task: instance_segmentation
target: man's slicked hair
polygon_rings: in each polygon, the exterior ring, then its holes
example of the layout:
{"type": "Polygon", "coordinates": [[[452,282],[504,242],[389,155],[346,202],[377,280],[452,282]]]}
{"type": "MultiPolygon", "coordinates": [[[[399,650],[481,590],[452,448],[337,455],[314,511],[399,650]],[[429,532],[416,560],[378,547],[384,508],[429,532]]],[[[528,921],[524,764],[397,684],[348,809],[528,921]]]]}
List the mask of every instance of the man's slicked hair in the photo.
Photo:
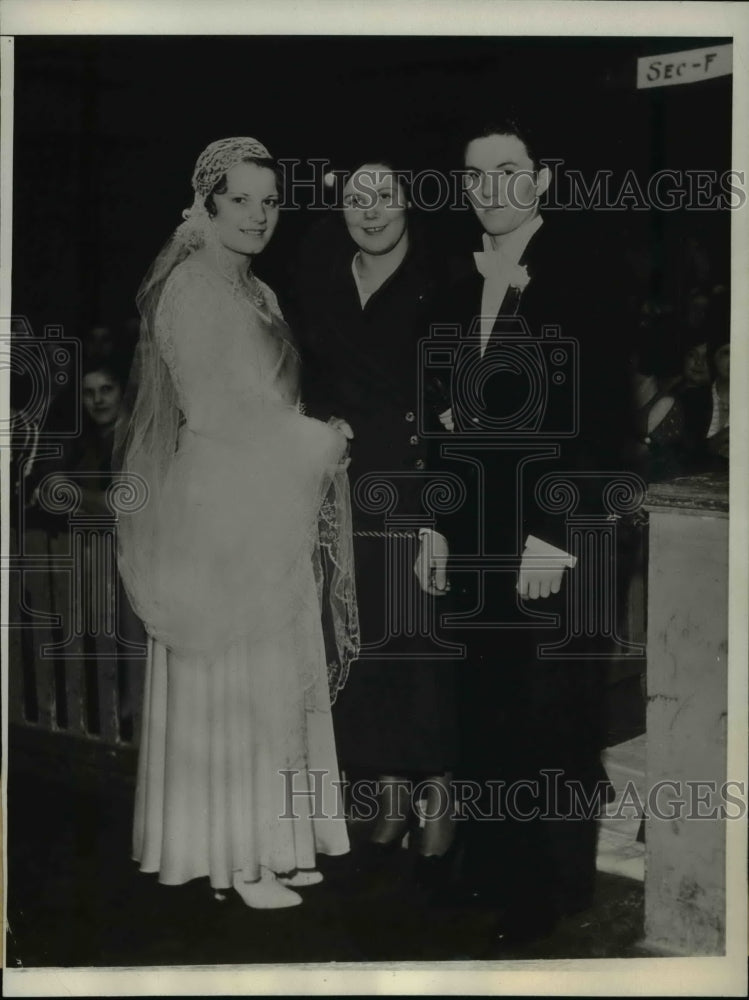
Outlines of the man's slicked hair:
{"type": "Polygon", "coordinates": [[[472,121],[464,130],[461,151],[461,158],[465,158],[465,153],[469,144],[476,139],[487,138],[496,135],[516,136],[524,145],[529,157],[533,163],[534,170],[538,170],[542,167],[541,152],[534,129],[522,121],[521,117],[513,113],[493,118],[486,117],[472,121]]]}

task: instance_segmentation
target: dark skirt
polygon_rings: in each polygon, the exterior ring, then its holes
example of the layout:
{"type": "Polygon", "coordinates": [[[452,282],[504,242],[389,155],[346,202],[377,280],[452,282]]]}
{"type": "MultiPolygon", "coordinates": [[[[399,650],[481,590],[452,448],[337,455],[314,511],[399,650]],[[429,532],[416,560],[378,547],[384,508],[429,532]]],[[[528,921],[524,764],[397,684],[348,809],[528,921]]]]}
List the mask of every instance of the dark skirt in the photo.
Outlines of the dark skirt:
{"type": "Polygon", "coordinates": [[[453,768],[458,758],[456,691],[457,651],[440,633],[439,620],[449,598],[435,598],[423,593],[413,570],[420,543],[415,532],[393,533],[356,531],[354,549],[362,643],[361,657],[351,665],[348,682],[337,698],[333,712],[339,763],[348,771],[403,775],[437,775],[453,768]]]}

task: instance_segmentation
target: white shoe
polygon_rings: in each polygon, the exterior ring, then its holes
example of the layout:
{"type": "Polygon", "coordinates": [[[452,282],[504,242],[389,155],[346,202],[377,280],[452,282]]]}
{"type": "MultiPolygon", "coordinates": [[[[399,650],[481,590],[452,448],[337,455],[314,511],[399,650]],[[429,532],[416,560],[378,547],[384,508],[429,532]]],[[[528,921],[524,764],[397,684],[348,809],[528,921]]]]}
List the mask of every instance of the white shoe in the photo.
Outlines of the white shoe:
{"type": "Polygon", "coordinates": [[[313,870],[297,870],[292,876],[278,876],[278,880],[285,886],[300,887],[305,887],[315,885],[320,883],[324,880],[322,875],[319,871],[313,870]]]}
{"type": "Polygon", "coordinates": [[[233,878],[233,886],[245,903],[251,908],[264,909],[274,909],[291,907],[301,904],[302,896],[281,884],[274,874],[264,868],[260,879],[253,882],[246,882],[242,880],[239,872],[235,872],[233,878]]]}

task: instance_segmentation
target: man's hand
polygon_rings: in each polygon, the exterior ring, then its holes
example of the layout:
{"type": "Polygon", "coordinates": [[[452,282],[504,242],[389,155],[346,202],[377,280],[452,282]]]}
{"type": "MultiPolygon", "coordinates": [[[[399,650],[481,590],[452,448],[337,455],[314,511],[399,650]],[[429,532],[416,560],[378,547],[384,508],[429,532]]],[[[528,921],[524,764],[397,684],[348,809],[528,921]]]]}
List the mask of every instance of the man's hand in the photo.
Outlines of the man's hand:
{"type": "Polygon", "coordinates": [[[438,419],[444,428],[449,431],[454,431],[454,424],[452,410],[453,409],[449,408],[438,415],[438,419]]]}
{"type": "Polygon", "coordinates": [[[449,552],[447,540],[440,533],[431,530],[421,533],[419,552],[414,567],[414,571],[423,590],[434,596],[444,596],[449,590],[449,584],[447,580],[447,563],[449,552]]]}
{"type": "Polygon", "coordinates": [[[547,557],[524,557],[520,568],[517,589],[520,596],[524,598],[536,599],[540,597],[546,597],[560,592],[565,566],[563,561],[551,566],[547,557]]]}
{"type": "Polygon", "coordinates": [[[523,554],[516,588],[520,597],[532,599],[545,598],[560,591],[565,568],[576,566],[576,558],[559,549],[529,535],[523,554]]]}

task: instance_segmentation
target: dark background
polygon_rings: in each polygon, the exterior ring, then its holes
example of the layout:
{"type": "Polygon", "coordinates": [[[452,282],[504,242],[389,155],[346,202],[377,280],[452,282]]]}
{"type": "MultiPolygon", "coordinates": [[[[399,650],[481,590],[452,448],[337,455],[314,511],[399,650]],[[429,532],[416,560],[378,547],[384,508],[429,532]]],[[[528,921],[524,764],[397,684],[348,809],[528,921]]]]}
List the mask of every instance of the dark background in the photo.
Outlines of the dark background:
{"type": "MultiPolygon", "coordinates": [[[[383,136],[394,139],[409,167],[451,170],[460,165],[460,134],[465,118],[482,107],[494,115],[511,105],[531,120],[544,141],[543,151],[590,175],[596,169],[610,169],[620,178],[632,167],[644,181],[659,168],[724,170],[730,168],[731,78],[636,91],[636,57],[710,45],[727,39],[356,37],[121,37],[17,38],[15,55],[13,312],[27,315],[37,336],[46,324],[64,324],[66,335],[79,336],[99,322],[116,326],[135,316],[134,294],[147,267],[192,200],[190,179],[196,155],[212,140],[229,135],[254,135],[278,157],[328,157],[335,166],[363,141],[379,144],[383,136]]],[[[728,274],[729,212],[602,212],[602,221],[624,252],[639,247],[676,265],[687,235],[705,244],[714,271],[728,274]]],[[[283,295],[287,263],[314,213],[288,210],[257,268],[283,295]]],[[[454,250],[478,245],[478,231],[469,211],[432,214],[435,238],[454,250]]]]}

